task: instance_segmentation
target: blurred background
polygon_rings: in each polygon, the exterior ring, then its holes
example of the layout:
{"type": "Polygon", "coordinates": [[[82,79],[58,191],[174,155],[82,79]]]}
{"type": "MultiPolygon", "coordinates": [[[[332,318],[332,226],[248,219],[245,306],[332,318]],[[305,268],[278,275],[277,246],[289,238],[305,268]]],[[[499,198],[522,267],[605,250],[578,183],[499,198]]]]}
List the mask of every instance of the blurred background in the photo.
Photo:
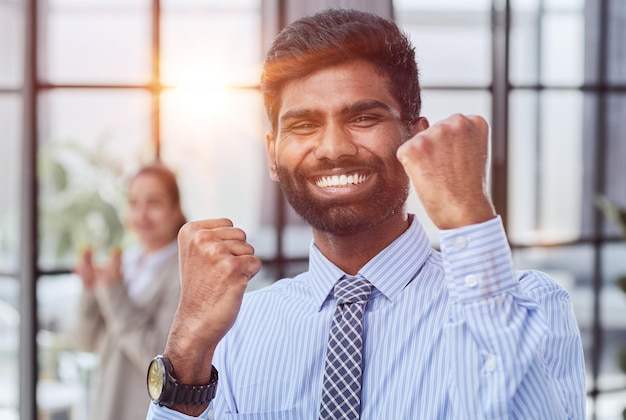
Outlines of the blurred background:
{"type": "MultiPolygon", "coordinates": [[[[626,207],[626,2],[622,0],[274,0],[0,0],[0,419],[84,420],[89,406],[88,391],[96,357],[73,349],[69,335],[82,284],[70,271],[80,250],[89,243],[104,251],[133,241],[124,230],[125,187],[128,176],[143,164],[159,158],[178,173],[185,212],[189,219],[228,217],[245,230],[265,266],[250,285],[251,290],[306,268],[310,231],[286,205],[268,176],[264,147],[267,124],[257,82],[264,53],[276,32],[298,17],[328,6],[354,7],[394,18],[410,35],[416,47],[423,88],[424,114],[433,122],[457,112],[483,115],[491,122],[493,149],[491,184],[494,201],[505,222],[518,268],[538,268],[552,274],[571,294],[585,347],[589,419],[621,419],[626,405],[626,295],[618,280],[626,276],[626,231],[595,204],[600,195],[617,206],[626,207]]],[[[420,215],[436,248],[438,237],[414,198],[410,210],[420,215]]]]}

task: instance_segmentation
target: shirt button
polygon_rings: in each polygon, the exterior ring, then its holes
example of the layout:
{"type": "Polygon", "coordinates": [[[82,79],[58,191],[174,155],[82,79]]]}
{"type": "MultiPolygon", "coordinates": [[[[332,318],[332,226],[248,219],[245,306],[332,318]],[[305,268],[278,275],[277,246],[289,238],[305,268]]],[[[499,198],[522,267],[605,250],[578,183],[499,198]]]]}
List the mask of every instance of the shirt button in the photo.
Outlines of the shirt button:
{"type": "Polygon", "coordinates": [[[478,279],[475,275],[471,274],[465,277],[465,285],[470,288],[473,288],[477,286],[478,284],[478,279]]]}
{"type": "Polygon", "coordinates": [[[457,236],[454,240],[454,246],[457,248],[461,249],[465,248],[468,244],[468,239],[464,236],[457,236]]]}
{"type": "Polygon", "coordinates": [[[484,366],[485,370],[490,373],[494,371],[496,368],[496,363],[495,356],[491,354],[488,354],[485,361],[484,366]]]}

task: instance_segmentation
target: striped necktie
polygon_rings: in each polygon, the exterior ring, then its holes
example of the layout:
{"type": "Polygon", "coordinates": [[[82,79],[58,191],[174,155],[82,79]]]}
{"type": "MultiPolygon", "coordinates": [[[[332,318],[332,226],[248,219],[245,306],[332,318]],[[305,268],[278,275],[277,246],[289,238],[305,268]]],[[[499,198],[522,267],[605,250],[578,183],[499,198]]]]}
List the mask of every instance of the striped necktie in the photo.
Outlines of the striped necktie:
{"type": "Polygon", "coordinates": [[[363,316],[365,307],[370,297],[373,287],[367,280],[362,277],[343,276],[335,285],[334,294],[337,301],[337,305],[329,337],[325,362],[325,370],[319,416],[319,420],[342,419],[358,419],[360,415],[362,365],[363,329],[363,316]]]}

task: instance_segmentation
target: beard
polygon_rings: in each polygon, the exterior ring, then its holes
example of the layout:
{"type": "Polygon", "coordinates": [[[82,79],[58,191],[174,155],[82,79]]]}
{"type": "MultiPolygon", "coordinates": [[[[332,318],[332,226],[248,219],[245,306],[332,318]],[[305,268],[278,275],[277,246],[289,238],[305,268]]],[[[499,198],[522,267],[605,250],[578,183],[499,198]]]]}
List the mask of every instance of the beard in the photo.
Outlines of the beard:
{"type": "Polygon", "coordinates": [[[299,216],[316,230],[336,235],[348,235],[368,230],[390,217],[403,211],[409,192],[410,181],[399,162],[391,168],[384,165],[382,159],[375,157],[364,163],[378,175],[376,185],[366,194],[361,194],[356,197],[327,199],[315,196],[310,190],[310,178],[307,174],[315,171],[328,170],[337,167],[363,167],[364,162],[351,159],[333,163],[322,163],[316,167],[306,170],[301,168],[291,172],[281,166],[277,166],[277,173],[283,193],[290,204],[299,216]]]}

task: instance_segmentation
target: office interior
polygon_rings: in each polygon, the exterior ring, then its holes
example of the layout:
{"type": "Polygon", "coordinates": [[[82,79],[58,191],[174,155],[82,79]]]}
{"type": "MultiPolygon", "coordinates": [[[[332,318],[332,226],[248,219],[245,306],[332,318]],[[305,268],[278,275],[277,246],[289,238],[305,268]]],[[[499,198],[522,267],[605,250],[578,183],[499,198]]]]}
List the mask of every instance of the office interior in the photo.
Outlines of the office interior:
{"type": "MultiPolygon", "coordinates": [[[[548,271],[571,295],[584,346],[587,377],[587,417],[600,420],[626,418],[626,253],[626,217],[620,221],[609,209],[626,208],[626,2],[617,0],[90,0],[0,0],[0,327],[0,419],[85,420],[89,407],[88,391],[96,357],[73,348],[69,337],[81,285],[71,270],[80,250],[90,243],[101,250],[132,244],[133,238],[124,230],[125,181],[142,164],[158,159],[174,169],[180,180],[184,209],[189,219],[228,217],[245,229],[264,266],[250,284],[251,291],[306,269],[310,231],[291,210],[268,175],[264,139],[267,123],[257,82],[264,53],[276,32],[294,19],[326,7],[348,7],[372,11],[396,20],[415,43],[423,93],[423,113],[432,123],[457,112],[484,115],[491,125],[490,189],[497,210],[504,221],[517,268],[548,271]]],[[[436,230],[413,195],[409,208],[423,220],[434,247],[438,247],[436,230]]]]}

